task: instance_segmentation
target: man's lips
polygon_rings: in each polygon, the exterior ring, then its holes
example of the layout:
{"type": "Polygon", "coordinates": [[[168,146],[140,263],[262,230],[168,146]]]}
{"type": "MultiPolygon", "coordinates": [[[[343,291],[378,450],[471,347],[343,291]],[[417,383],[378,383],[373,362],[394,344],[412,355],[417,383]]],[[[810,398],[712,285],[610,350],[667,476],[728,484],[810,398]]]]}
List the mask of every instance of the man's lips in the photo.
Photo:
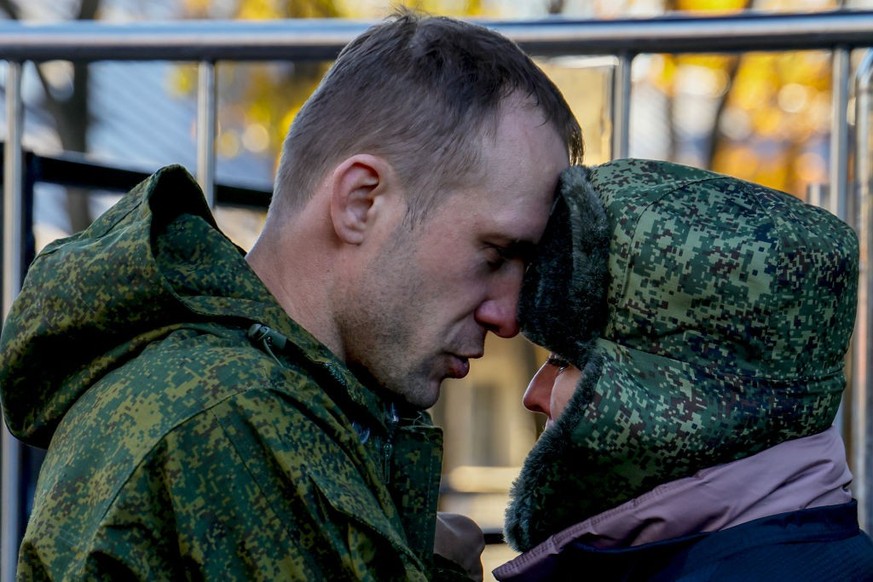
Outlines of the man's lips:
{"type": "Polygon", "coordinates": [[[464,377],[469,373],[470,365],[469,360],[472,358],[477,358],[482,356],[477,354],[468,356],[456,354],[449,354],[449,364],[448,377],[459,379],[464,377]]]}

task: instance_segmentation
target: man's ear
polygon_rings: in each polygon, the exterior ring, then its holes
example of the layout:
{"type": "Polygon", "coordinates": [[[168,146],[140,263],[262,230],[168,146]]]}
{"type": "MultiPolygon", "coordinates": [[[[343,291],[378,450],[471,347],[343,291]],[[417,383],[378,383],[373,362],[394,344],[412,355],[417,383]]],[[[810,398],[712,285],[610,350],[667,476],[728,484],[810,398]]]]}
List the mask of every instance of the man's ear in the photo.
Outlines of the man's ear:
{"type": "Polygon", "coordinates": [[[334,229],[339,239],[350,244],[360,244],[387,202],[388,194],[396,183],[395,175],[391,166],[384,158],[368,154],[357,154],[348,158],[335,168],[330,185],[331,189],[330,212],[334,229]]]}

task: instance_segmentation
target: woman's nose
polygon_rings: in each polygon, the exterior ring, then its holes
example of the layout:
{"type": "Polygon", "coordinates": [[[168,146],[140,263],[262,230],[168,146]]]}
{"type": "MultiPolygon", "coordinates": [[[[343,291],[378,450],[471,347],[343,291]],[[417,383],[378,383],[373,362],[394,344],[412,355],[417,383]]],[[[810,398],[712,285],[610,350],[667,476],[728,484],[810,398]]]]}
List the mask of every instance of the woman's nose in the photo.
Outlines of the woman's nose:
{"type": "Polygon", "coordinates": [[[523,396],[523,404],[527,409],[544,414],[550,418],[550,402],[554,379],[553,367],[546,363],[537,372],[531,380],[523,396]]]}

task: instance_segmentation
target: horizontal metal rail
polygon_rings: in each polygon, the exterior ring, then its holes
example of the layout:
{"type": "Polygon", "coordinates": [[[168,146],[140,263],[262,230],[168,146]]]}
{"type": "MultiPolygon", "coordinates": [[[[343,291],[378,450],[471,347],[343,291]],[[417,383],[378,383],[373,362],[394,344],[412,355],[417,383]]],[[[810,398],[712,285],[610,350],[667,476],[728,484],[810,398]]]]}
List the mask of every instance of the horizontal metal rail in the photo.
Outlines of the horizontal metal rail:
{"type": "MultiPolygon", "coordinates": [[[[34,24],[8,21],[0,22],[0,59],[19,61],[65,60],[70,61],[129,60],[204,61],[233,60],[332,60],[343,46],[374,22],[369,21],[332,19],[249,21],[180,21],[157,23],[113,23],[90,21],[34,24]]],[[[540,56],[599,54],[670,53],[740,51],[775,51],[864,47],[873,45],[873,11],[841,11],[820,13],[788,14],[747,14],[713,17],[670,17],[598,21],[588,20],[546,19],[507,22],[482,20],[477,21],[510,37],[529,53],[540,56]]]]}
{"type": "MultiPolygon", "coordinates": [[[[31,152],[24,152],[25,166],[34,173],[33,180],[39,183],[82,188],[112,193],[125,193],[152,174],[155,169],[143,166],[108,164],[99,162],[84,155],[72,152],[52,155],[44,155],[31,152]]],[[[215,205],[266,211],[271,199],[272,183],[249,184],[225,182],[215,184],[215,205]]]]}

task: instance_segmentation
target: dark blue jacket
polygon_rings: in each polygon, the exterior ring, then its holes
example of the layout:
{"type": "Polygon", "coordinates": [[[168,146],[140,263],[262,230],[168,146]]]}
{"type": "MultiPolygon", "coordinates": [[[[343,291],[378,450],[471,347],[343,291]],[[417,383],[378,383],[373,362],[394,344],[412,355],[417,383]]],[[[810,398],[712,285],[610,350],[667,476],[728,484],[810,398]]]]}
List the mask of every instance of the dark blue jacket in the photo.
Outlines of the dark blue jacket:
{"type": "Polygon", "coordinates": [[[873,582],[873,540],[858,527],[856,501],[847,504],[795,511],[766,517],[717,532],[696,534],[628,548],[600,549],[578,541],[570,544],[561,552],[529,566],[518,576],[497,579],[514,581],[553,580],[643,581],[696,582],[700,581],[775,582],[873,582]]]}

